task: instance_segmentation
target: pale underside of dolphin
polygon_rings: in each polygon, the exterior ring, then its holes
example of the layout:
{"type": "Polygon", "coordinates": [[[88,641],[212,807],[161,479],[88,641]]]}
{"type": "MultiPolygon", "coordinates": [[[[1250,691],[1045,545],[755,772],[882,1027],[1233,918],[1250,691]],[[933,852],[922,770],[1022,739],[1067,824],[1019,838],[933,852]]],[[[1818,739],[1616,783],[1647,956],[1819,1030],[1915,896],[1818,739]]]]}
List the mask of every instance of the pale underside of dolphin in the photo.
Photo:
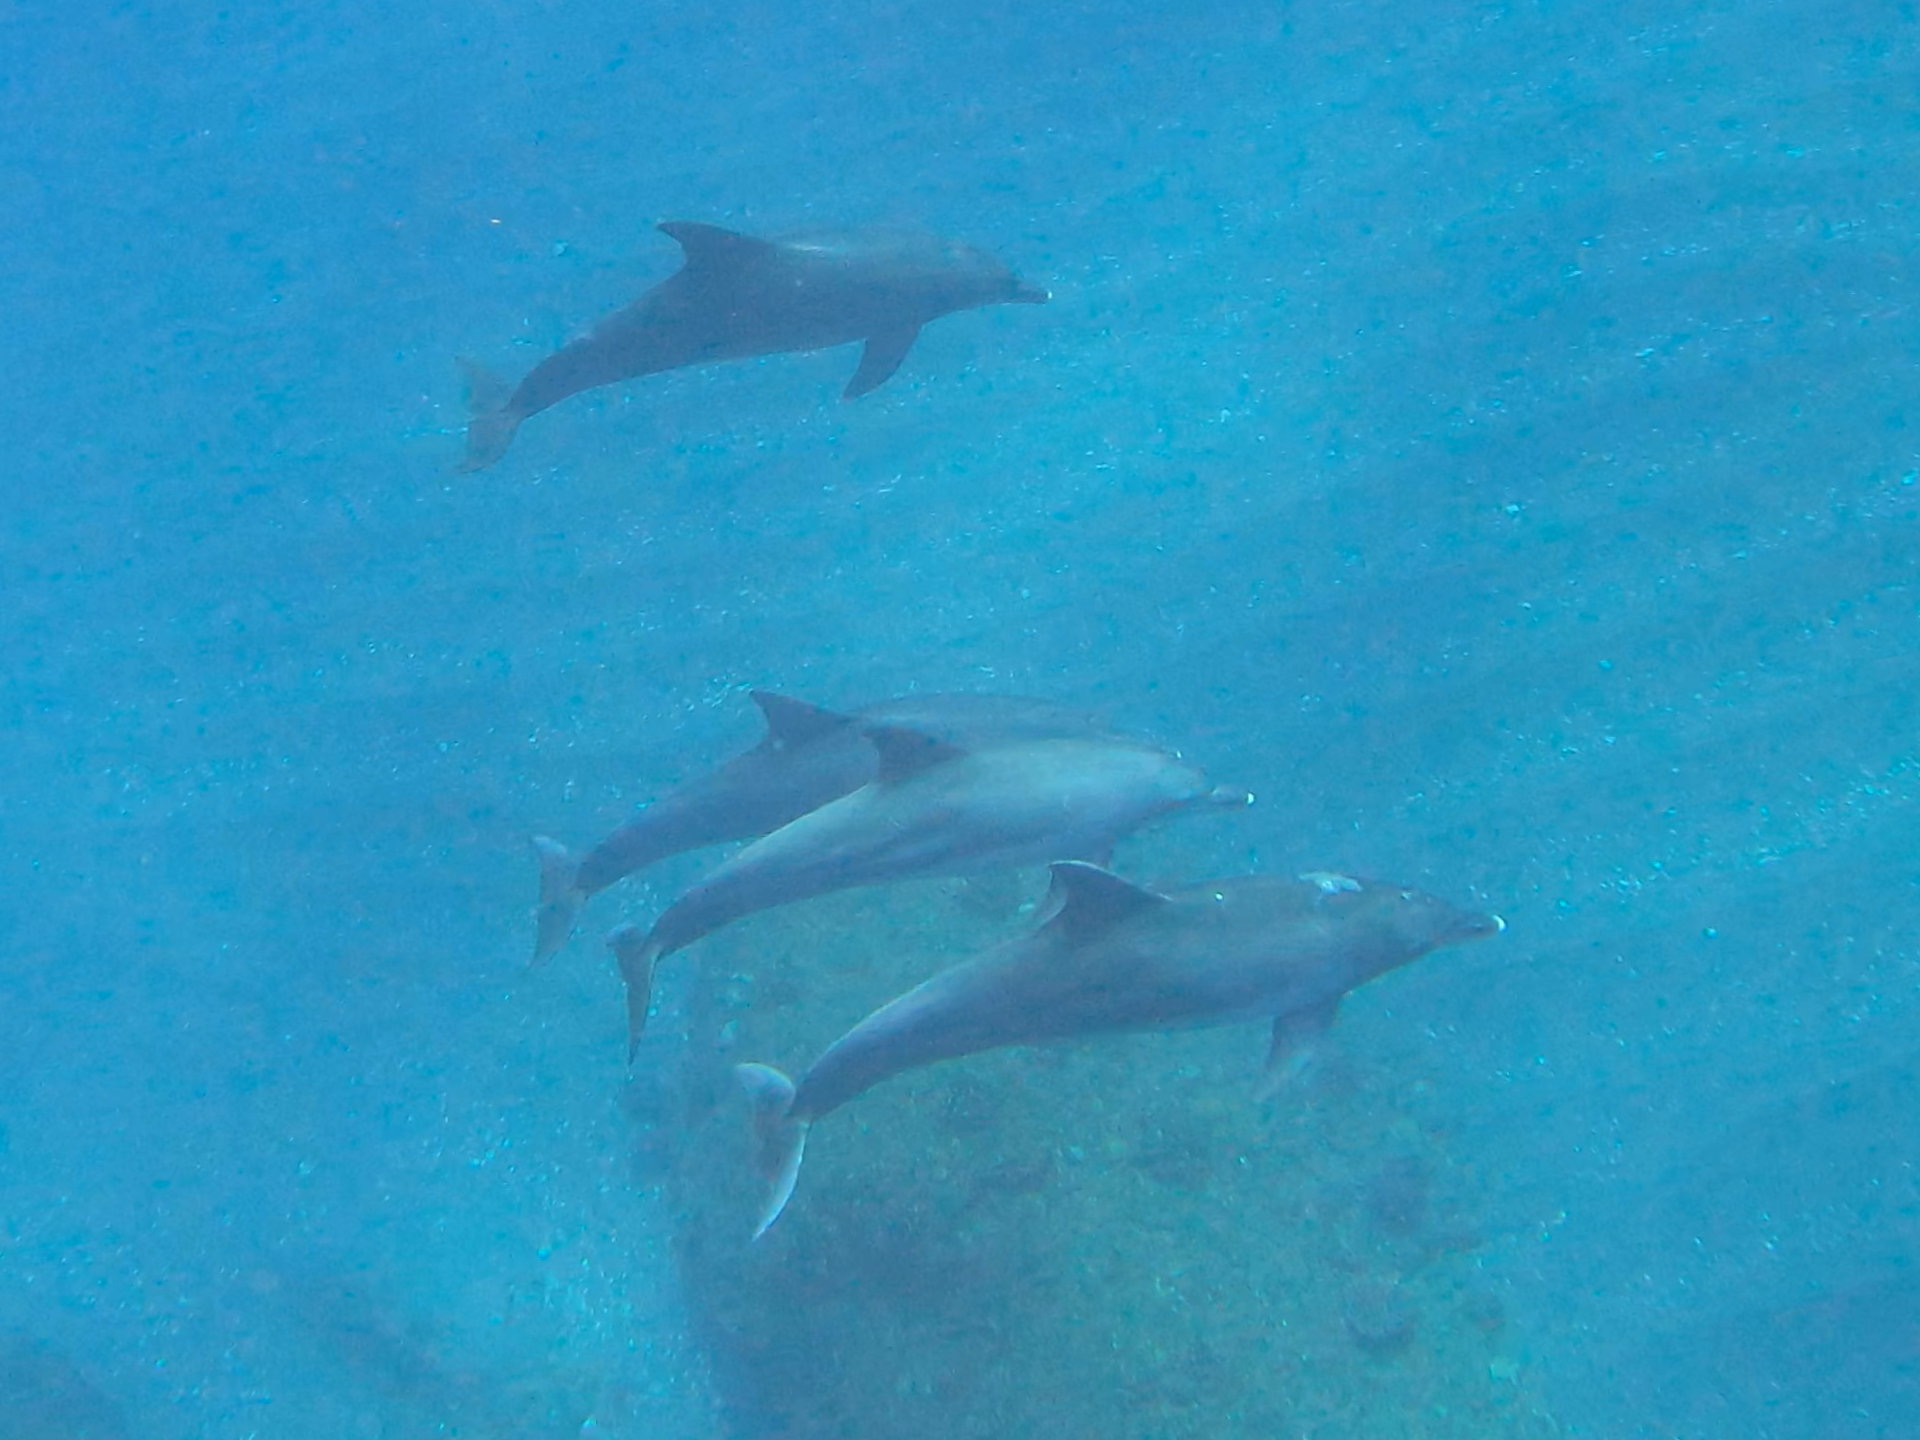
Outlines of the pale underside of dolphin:
{"type": "Polygon", "coordinates": [[[869,726],[863,732],[878,751],[878,772],[873,782],[794,821],[742,849],[662,912],[649,931],[625,925],[608,936],[627,986],[630,1059],[636,1050],[648,1016],[653,969],[660,958],[748,914],[839,890],[909,879],[976,874],[1069,857],[1104,860],[1116,840],[1156,818],[1205,804],[1244,805],[1252,799],[1245,791],[1214,787],[1199,770],[1168,751],[1140,742],[1106,738],[1045,738],[968,750],[905,727],[869,726]]]}
{"type": "Polygon", "coordinates": [[[1279,1076],[1306,1044],[1331,1024],[1341,997],[1374,977],[1438,948],[1493,934],[1505,927],[1499,916],[1463,910],[1419,891],[1320,872],[1289,879],[1243,876],[1156,894],[1095,866],[1071,862],[1054,864],[1049,918],[1031,932],[950,968],[870,1014],[829,1047],[796,1082],[769,1065],[735,1067],[752,1108],[758,1170],[767,1189],[755,1237],[772,1225],[791,1196],[811,1124],[890,1077],[924,1066],[997,1048],[1122,1033],[1272,1020],[1268,1075],[1279,1076]]]}
{"type": "Polygon", "coordinates": [[[897,371],[924,325],[949,313],[1001,303],[1042,303],[1048,293],[1026,285],[999,259],[970,245],[915,233],[811,232],[764,239],[697,222],[674,221],[657,227],[681,245],[685,261],[679,271],[588,333],[543,360],[513,389],[465,359],[472,413],[461,471],[479,471],[503,456],[523,420],[585,390],[687,366],[865,342],[862,358],[844,393],[853,399],[880,386],[897,371]]]}
{"type": "Polygon", "coordinates": [[[767,691],[752,691],[751,697],[763,715],[766,730],[759,744],[660,797],[579,858],[548,836],[534,838],[541,873],[534,964],[544,963],[570,937],[584,902],[625,876],[672,855],[725,842],[760,837],[872,781],[877,773],[878,754],[860,727],[873,724],[913,727],[951,744],[973,747],[1013,741],[1107,734],[1091,714],[1029,697],[970,694],[934,694],[900,697],[844,713],[767,691]]]}

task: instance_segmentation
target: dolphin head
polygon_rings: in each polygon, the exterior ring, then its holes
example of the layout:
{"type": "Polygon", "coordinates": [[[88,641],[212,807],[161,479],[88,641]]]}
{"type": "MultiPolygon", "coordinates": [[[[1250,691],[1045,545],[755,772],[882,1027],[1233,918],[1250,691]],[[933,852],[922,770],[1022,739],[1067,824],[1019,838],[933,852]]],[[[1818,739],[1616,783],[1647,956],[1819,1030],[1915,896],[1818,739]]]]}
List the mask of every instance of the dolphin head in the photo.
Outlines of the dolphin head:
{"type": "Polygon", "coordinates": [[[1147,744],[1132,746],[1135,764],[1145,772],[1145,784],[1157,797],[1156,812],[1172,812],[1204,807],[1243,808],[1254,803],[1254,797],[1247,790],[1229,785],[1216,785],[1203,771],[1176,752],[1161,751],[1147,744]]]}
{"type": "Polygon", "coordinates": [[[1437,897],[1418,890],[1378,886],[1385,898],[1381,900],[1389,927],[1402,942],[1417,953],[1491,936],[1505,929],[1505,921],[1497,914],[1463,909],[1437,897]]]}
{"type": "Polygon", "coordinates": [[[1335,917],[1342,933],[1352,941],[1351,956],[1367,978],[1404,965],[1434,950],[1494,935],[1506,928],[1499,915],[1462,909],[1440,898],[1415,889],[1324,872],[1311,872],[1298,878],[1319,891],[1322,911],[1335,917]]]}
{"type": "Polygon", "coordinates": [[[1036,304],[1048,302],[1050,295],[1046,290],[1025,284],[1014,271],[996,256],[978,247],[956,241],[943,243],[943,259],[946,271],[976,297],[975,304],[1022,303],[1036,304]]]}

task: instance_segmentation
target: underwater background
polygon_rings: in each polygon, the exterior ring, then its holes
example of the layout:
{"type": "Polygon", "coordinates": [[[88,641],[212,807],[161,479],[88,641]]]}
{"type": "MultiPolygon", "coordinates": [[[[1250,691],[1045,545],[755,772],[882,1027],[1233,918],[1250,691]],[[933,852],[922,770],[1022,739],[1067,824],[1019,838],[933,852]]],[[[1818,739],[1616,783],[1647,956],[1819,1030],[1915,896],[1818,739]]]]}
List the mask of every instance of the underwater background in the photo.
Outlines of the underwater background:
{"type": "MultiPolygon", "coordinates": [[[[1915,682],[1920,663],[1919,23],[1911,3],[886,5],[46,6],[0,2],[0,304],[12,355],[0,406],[0,1398],[7,1440],[383,1437],[1379,1436],[1890,1437],[1920,1433],[1920,992],[1915,682]],[[842,705],[920,689],[1036,693],[1163,736],[1259,803],[1128,840],[1116,864],[1142,879],[1352,869],[1501,911],[1506,935],[1390,975],[1351,998],[1313,1082],[1260,1106],[1258,1027],[987,1057],[916,1074],[820,1128],[791,1214],[751,1248],[743,1124],[725,1069],[742,1057],[795,1065],[900,986],[1016,925],[1043,875],[863,891],[752,919],[662,967],[663,1009],[629,1080],[617,978],[591,933],[531,971],[532,832],[584,842],[756,736],[749,685],[842,705]],[[992,249],[1054,299],[941,320],[883,390],[843,405],[850,350],[675,373],[588,394],[535,419],[493,470],[455,477],[465,416],[455,354],[517,372],[672,270],[671,218],[742,227],[910,223],[992,249]]],[[[712,857],[686,857],[595,910],[651,916],[712,857]]]]}

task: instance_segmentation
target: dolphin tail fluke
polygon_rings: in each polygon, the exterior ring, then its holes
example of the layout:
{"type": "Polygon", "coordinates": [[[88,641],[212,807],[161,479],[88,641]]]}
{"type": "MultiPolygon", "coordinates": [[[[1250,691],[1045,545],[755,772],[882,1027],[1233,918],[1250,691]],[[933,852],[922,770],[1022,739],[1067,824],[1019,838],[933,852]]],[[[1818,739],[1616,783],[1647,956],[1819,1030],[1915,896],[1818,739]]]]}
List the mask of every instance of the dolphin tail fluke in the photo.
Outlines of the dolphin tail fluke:
{"type": "Polygon", "coordinates": [[[616,956],[625,985],[628,1016],[628,1059],[630,1066],[637,1053],[649,1017],[652,977],[660,951],[647,932],[630,924],[619,927],[608,935],[607,942],[616,956]]]}
{"type": "Polygon", "coordinates": [[[458,469],[460,473],[470,473],[494,464],[509,448],[523,417],[509,408],[511,390],[504,381],[476,362],[462,356],[457,362],[466,380],[470,415],[468,427],[466,452],[458,469]]]}
{"type": "Polygon", "coordinates": [[[749,1100],[755,1145],[754,1165],[765,1186],[765,1200],[752,1238],[759,1239],[781,1214],[793,1193],[804,1150],[808,1122],[791,1115],[797,1089],[791,1079],[777,1068],[762,1064],[743,1064],[735,1067],[736,1075],[749,1100]]]}
{"type": "Polygon", "coordinates": [[[550,959],[571,936],[581,907],[586,897],[577,882],[578,864],[572,853],[557,841],[537,835],[532,841],[540,867],[540,888],[533,964],[538,966],[550,959]]]}

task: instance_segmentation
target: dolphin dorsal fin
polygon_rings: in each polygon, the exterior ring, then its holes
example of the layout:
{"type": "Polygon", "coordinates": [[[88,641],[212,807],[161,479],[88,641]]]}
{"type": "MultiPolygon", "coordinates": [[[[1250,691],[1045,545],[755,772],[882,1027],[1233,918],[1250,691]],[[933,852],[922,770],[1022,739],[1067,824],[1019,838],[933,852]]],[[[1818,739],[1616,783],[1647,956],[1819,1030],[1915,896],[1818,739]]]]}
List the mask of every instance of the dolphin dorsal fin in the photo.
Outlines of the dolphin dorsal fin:
{"type": "Polygon", "coordinates": [[[777,748],[789,748],[811,742],[851,723],[850,716],[774,692],[753,689],[749,696],[762,712],[767,731],[766,742],[777,748]]]}
{"type": "Polygon", "coordinates": [[[877,724],[864,727],[864,733],[878,753],[879,763],[876,781],[883,784],[896,783],[936,765],[961,757],[967,753],[964,748],[950,743],[924,730],[898,725],[877,724]]]}
{"type": "Polygon", "coordinates": [[[772,252],[776,247],[769,241],[705,223],[688,221],[669,221],[658,224],[658,230],[672,238],[682,247],[688,268],[706,268],[716,266],[735,268],[759,259],[772,252]]]}
{"type": "Polygon", "coordinates": [[[1047,925],[1063,929],[1073,940],[1083,940],[1100,933],[1124,919],[1171,903],[1165,896],[1130,882],[1102,867],[1081,861],[1062,861],[1051,865],[1051,883],[1047,904],[1052,913],[1047,925]]]}

